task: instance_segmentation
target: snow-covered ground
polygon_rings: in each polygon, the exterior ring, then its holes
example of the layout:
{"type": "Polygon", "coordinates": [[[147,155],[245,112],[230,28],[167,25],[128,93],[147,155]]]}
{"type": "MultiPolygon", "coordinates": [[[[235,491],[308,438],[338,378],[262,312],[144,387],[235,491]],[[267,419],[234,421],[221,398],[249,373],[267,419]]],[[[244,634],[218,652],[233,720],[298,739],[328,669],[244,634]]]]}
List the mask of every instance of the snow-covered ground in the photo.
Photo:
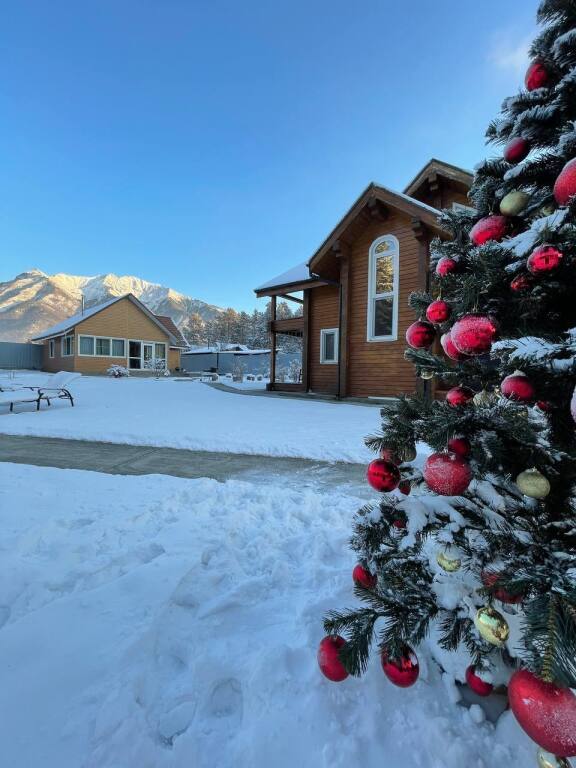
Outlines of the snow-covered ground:
{"type": "MultiPolygon", "coordinates": [[[[51,407],[43,406],[40,412],[36,412],[33,405],[16,406],[17,413],[9,415],[7,407],[0,407],[0,434],[32,435],[226,452],[299,457],[332,461],[365,462],[374,456],[363,445],[363,437],[378,430],[381,424],[378,407],[276,397],[258,397],[220,391],[198,381],[145,378],[82,377],[70,385],[76,404],[73,409],[67,401],[55,401],[51,407]]],[[[14,380],[0,378],[0,386],[42,383],[48,376],[43,373],[19,373],[14,380]]]]}
{"type": "Polygon", "coordinates": [[[125,477],[0,463],[0,507],[3,523],[0,552],[1,765],[11,768],[307,768],[490,768],[497,765],[518,768],[535,765],[535,749],[506,712],[495,727],[482,719],[482,710],[454,704],[455,687],[431,660],[424,647],[419,649],[421,680],[410,690],[397,689],[385,679],[375,654],[364,677],[331,684],[320,675],[315,658],[325,610],[352,604],[351,555],[347,548],[351,515],[361,501],[345,494],[230,481],[186,480],[162,476],[125,477]]]}

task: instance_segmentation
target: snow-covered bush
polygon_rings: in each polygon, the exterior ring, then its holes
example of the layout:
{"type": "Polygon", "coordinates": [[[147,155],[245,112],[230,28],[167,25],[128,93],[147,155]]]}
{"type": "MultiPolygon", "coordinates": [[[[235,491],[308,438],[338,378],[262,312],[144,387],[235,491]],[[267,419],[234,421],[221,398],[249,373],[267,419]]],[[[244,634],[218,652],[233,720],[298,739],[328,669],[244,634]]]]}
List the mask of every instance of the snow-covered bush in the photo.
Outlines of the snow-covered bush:
{"type": "Polygon", "coordinates": [[[115,364],[110,366],[107,370],[107,374],[115,378],[127,377],[131,376],[129,370],[124,366],[115,364]]]}

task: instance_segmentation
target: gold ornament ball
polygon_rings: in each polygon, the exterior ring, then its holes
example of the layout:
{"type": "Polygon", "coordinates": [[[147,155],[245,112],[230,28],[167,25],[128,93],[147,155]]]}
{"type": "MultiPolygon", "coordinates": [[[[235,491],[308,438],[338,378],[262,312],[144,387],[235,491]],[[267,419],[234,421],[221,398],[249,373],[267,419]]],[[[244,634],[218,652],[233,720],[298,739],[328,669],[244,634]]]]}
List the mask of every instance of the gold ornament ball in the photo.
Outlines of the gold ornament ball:
{"type": "Polygon", "coordinates": [[[411,444],[401,448],[399,452],[399,457],[402,462],[410,462],[415,460],[417,455],[415,444],[411,444]]]}
{"type": "Polygon", "coordinates": [[[556,211],[555,207],[551,204],[547,204],[542,206],[538,209],[538,216],[541,217],[546,217],[551,215],[556,211]]]}
{"type": "Polygon", "coordinates": [[[495,392],[490,392],[486,390],[482,390],[474,395],[473,400],[474,405],[479,406],[486,406],[494,404],[498,401],[498,394],[495,392]]]}
{"type": "Polygon", "coordinates": [[[571,768],[571,763],[566,758],[558,757],[551,753],[539,747],[537,755],[538,768],[571,768]]]}
{"type": "Polygon", "coordinates": [[[507,194],[500,202],[500,213],[507,216],[516,216],[520,214],[527,205],[530,199],[530,195],[525,192],[517,190],[519,191],[513,191],[507,194]]]}
{"type": "Polygon", "coordinates": [[[547,478],[543,475],[535,468],[531,468],[524,471],[519,474],[516,479],[516,484],[523,495],[536,499],[542,499],[546,498],[550,491],[551,486],[547,478]]]}
{"type": "Polygon", "coordinates": [[[509,627],[503,616],[493,608],[488,605],[478,610],[474,620],[474,623],[480,634],[485,640],[494,645],[501,647],[504,645],[509,636],[509,627]]]}
{"type": "Polygon", "coordinates": [[[433,378],[434,374],[433,370],[429,368],[422,368],[420,372],[420,378],[425,380],[429,380],[433,378]]]}
{"type": "Polygon", "coordinates": [[[452,548],[448,548],[437,553],[436,559],[439,566],[445,571],[449,573],[455,572],[461,567],[461,560],[457,555],[457,551],[452,548]]]}

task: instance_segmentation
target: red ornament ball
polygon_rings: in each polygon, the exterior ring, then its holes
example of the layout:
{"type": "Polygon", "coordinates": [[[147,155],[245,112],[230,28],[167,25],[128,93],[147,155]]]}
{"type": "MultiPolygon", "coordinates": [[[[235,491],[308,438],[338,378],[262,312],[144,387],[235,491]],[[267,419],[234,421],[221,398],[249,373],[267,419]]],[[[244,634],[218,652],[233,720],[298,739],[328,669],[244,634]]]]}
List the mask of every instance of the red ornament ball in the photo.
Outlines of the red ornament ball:
{"type": "Polygon", "coordinates": [[[435,337],[435,330],[433,325],[425,321],[417,321],[408,327],[406,334],[406,341],[411,347],[417,349],[429,347],[432,343],[435,337]]]}
{"type": "Polygon", "coordinates": [[[383,650],[381,654],[381,663],[383,671],[389,680],[396,686],[405,688],[413,685],[419,677],[419,663],[416,654],[409,646],[405,646],[401,655],[397,658],[390,658],[386,650],[383,650]]]}
{"type": "Polygon", "coordinates": [[[398,466],[403,462],[398,455],[394,453],[392,449],[388,448],[382,448],[380,452],[380,458],[384,460],[392,463],[398,466]]]}
{"type": "Polygon", "coordinates": [[[432,302],[428,307],[426,311],[426,316],[429,321],[437,324],[445,322],[450,316],[451,312],[451,308],[444,300],[439,299],[432,302]]]}
{"type": "Polygon", "coordinates": [[[562,252],[550,245],[544,245],[535,249],[528,258],[527,263],[527,267],[530,272],[535,275],[544,274],[553,271],[559,266],[563,256],[562,252]]]}
{"type": "Polygon", "coordinates": [[[474,396],[474,392],[466,386],[458,386],[450,389],[446,394],[446,402],[453,407],[458,407],[467,404],[474,396]]]}
{"type": "Polygon", "coordinates": [[[319,645],[317,656],[318,665],[323,674],[330,680],[336,682],[344,681],[349,675],[341,661],[339,655],[342,648],[346,645],[346,641],[340,635],[331,635],[323,638],[319,645]]]}
{"type": "Polygon", "coordinates": [[[468,486],[472,478],[472,472],[467,462],[462,458],[454,454],[446,453],[434,453],[429,456],[424,464],[423,475],[425,480],[431,490],[440,495],[450,496],[462,494],[468,486]]]}
{"type": "Polygon", "coordinates": [[[454,437],[448,440],[447,446],[448,450],[453,453],[462,458],[465,458],[469,456],[471,452],[471,445],[468,439],[464,437],[454,437]]]}
{"type": "Polygon", "coordinates": [[[399,484],[398,489],[403,495],[409,495],[411,491],[411,485],[409,481],[405,480],[406,481],[403,481],[399,484]]]}
{"type": "Polygon", "coordinates": [[[511,281],[510,286],[511,290],[515,292],[523,292],[528,290],[533,286],[533,282],[530,276],[526,274],[520,274],[511,281]]]}
{"type": "Polygon", "coordinates": [[[367,589],[373,589],[377,582],[377,577],[359,563],[353,568],[352,577],[355,583],[367,589]]]}
{"type": "Polygon", "coordinates": [[[501,394],[508,399],[524,403],[528,403],[534,400],[536,392],[534,387],[526,375],[518,371],[504,378],[500,386],[501,394]]]}
{"type": "Polygon", "coordinates": [[[440,277],[444,277],[450,274],[457,273],[460,269],[459,263],[455,260],[446,256],[439,259],[436,266],[436,275],[440,277]]]}
{"type": "Polygon", "coordinates": [[[526,139],[522,137],[513,138],[505,147],[503,154],[506,161],[510,163],[517,163],[525,159],[530,151],[530,142],[526,139]]]}
{"type": "Polygon", "coordinates": [[[451,333],[447,332],[441,336],[440,342],[446,356],[453,360],[460,362],[466,360],[467,356],[459,351],[452,340],[451,333]]]}
{"type": "MultiPolygon", "coordinates": [[[[524,594],[512,594],[502,587],[495,587],[492,591],[493,596],[502,603],[507,604],[517,604],[522,602],[524,598],[524,594]]],[[[489,570],[486,569],[481,572],[481,579],[484,586],[488,588],[494,587],[503,574],[497,571],[489,570]]]]}
{"type": "Polygon", "coordinates": [[[376,490],[382,492],[386,492],[394,490],[399,484],[400,480],[400,473],[397,466],[392,462],[381,459],[375,459],[369,465],[367,469],[367,479],[369,484],[376,490]]]}
{"type": "Polygon", "coordinates": [[[492,692],[494,687],[492,684],[485,681],[476,674],[474,665],[470,665],[466,670],[465,675],[468,686],[478,695],[484,697],[490,695],[492,692]]]}
{"type": "Polygon", "coordinates": [[[519,724],[530,737],[541,747],[559,757],[568,757],[576,755],[576,695],[568,688],[562,688],[552,683],[543,681],[527,670],[518,670],[511,677],[508,688],[509,705],[519,724]]]}
{"type": "Polygon", "coordinates": [[[558,205],[563,206],[568,205],[571,199],[576,193],[576,158],[575,158],[566,163],[556,180],[553,188],[554,196],[558,205]]]}
{"type": "Polygon", "coordinates": [[[479,220],[472,228],[470,232],[470,238],[473,244],[477,246],[481,245],[489,241],[499,241],[504,238],[508,231],[509,225],[509,219],[501,215],[492,215],[479,220]]]}
{"type": "Polygon", "coordinates": [[[537,406],[542,412],[547,413],[551,411],[552,411],[553,406],[551,405],[553,404],[548,401],[542,400],[537,400],[536,403],[537,406]]]}
{"type": "Polygon", "coordinates": [[[394,520],[393,520],[392,524],[395,528],[400,529],[406,529],[406,520],[402,518],[398,518],[394,520]]]}
{"type": "Polygon", "coordinates": [[[450,331],[452,340],[458,350],[463,353],[469,355],[479,355],[484,354],[490,351],[492,343],[496,338],[498,331],[497,325],[491,317],[478,314],[468,314],[459,319],[454,325],[450,331]]]}
{"type": "Polygon", "coordinates": [[[550,83],[550,76],[544,64],[540,61],[536,59],[529,66],[525,76],[525,85],[528,91],[532,91],[538,88],[547,87],[550,83]]]}

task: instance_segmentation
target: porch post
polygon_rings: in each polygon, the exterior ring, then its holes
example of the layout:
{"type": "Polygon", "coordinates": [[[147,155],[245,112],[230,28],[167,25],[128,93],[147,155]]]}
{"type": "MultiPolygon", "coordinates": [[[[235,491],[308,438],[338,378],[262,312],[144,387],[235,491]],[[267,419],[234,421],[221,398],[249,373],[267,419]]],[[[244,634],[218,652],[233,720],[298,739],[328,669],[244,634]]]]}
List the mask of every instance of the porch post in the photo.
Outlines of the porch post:
{"type": "Polygon", "coordinates": [[[345,398],[348,393],[348,378],[349,356],[348,331],[349,301],[350,300],[349,281],[350,263],[347,249],[342,249],[340,257],[340,289],[341,293],[340,300],[341,304],[340,308],[339,347],[339,396],[345,398]]]}
{"type": "Polygon", "coordinates": [[[275,329],[277,297],[273,295],[270,302],[270,342],[271,346],[270,369],[270,389],[274,388],[276,368],[276,333],[275,329]]]}
{"type": "Polygon", "coordinates": [[[303,324],[302,347],[302,381],[305,393],[309,391],[309,366],[308,362],[309,354],[308,345],[309,347],[309,310],[310,290],[306,288],[303,293],[303,324]]]}

